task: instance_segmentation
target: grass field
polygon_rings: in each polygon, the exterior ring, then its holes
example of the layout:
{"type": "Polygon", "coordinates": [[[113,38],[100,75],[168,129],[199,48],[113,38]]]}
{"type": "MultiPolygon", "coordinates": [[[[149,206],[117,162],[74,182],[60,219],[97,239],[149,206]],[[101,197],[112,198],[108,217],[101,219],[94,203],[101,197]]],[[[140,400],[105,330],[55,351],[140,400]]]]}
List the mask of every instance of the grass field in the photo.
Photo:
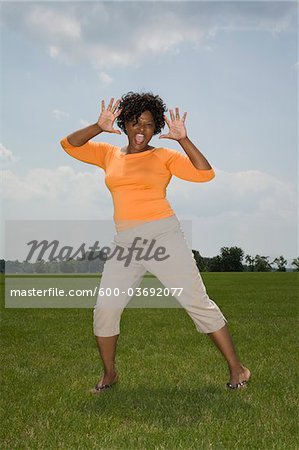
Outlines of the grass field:
{"type": "MultiPolygon", "coordinates": [[[[111,390],[94,398],[88,391],[99,379],[101,367],[92,330],[92,309],[2,309],[2,364],[1,398],[2,402],[1,449],[144,449],[148,450],[207,449],[297,449],[296,406],[297,381],[296,360],[296,342],[298,273],[201,273],[210,297],[217,302],[226,316],[241,358],[252,371],[252,382],[243,391],[227,391],[225,387],[228,376],[225,362],[207,336],[197,333],[191,320],[182,309],[126,309],[122,319],[122,333],[119,340],[117,364],[121,382],[111,390]]],[[[2,280],[2,306],[4,293],[2,280]]]]}

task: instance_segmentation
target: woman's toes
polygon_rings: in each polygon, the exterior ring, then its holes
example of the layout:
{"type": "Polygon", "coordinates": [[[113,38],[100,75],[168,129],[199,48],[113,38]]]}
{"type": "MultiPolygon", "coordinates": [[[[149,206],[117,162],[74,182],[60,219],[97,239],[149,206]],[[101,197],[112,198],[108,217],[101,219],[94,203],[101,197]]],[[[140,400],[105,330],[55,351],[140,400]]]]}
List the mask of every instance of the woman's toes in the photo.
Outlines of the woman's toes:
{"type": "Polygon", "coordinates": [[[245,367],[242,367],[242,369],[231,373],[230,382],[227,384],[231,385],[229,387],[233,388],[234,386],[237,387],[245,385],[248,381],[250,379],[251,373],[249,369],[245,367]]]}
{"type": "Polygon", "coordinates": [[[118,377],[117,373],[113,373],[115,374],[105,374],[102,378],[97,385],[97,386],[104,385],[108,385],[116,383],[118,377]]]}
{"type": "Polygon", "coordinates": [[[242,373],[239,377],[239,381],[240,383],[244,381],[246,382],[249,381],[250,377],[251,377],[251,373],[249,369],[248,368],[244,368],[243,372],[242,373]]]}

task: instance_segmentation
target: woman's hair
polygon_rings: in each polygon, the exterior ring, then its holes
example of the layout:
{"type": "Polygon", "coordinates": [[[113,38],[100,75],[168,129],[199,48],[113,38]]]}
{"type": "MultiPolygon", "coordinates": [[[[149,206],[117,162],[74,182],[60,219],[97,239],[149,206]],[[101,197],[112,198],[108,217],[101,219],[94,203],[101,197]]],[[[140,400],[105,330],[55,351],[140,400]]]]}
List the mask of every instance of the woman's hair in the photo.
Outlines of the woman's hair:
{"type": "Polygon", "coordinates": [[[155,124],[155,129],[154,134],[160,133],[162,129],[165,125],[164,115],[167,110],[166,106],[163,101],[158,95],[154,96],[151,92],[143,93],[139,93],[129,92],[122,96],[119,104],[118,109],[122,108],[122,112],[117,119],[117,124],[121,130],[123,130],[126,134],[125,122],[135,120],[137,120],[144,111],[150,111],[153,116],[155,124]]]}

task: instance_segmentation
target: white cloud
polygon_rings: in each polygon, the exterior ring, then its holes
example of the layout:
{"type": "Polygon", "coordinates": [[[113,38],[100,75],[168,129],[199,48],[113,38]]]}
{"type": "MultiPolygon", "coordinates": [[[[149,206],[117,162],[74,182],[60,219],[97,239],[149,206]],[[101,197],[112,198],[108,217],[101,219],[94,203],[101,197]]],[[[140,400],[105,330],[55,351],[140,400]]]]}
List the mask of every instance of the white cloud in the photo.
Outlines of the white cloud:
{"type": "MultiPolygon", "coordinates": [[[[269,174],[255,170],[236,172],[227,172],[215,167],[216,177],[208,183],[192,183],[173,177],[168,189],[168,197],[173,205],[183,213],[191,212],[191,217],[214,216],[227,213],[239,213],[250,214],[256,213],[269,214],[283,220],[292,220],[296,211],[297,204],[295,187],[269,174]]],[[[9,170],[3,172],[6,178],[3,190],[6,198],[10,199],[27,200],[38,198],[58,200],[62,195],[66,198],[71,197],[80,199],[97,196],[99,189],[106,191],[105,185],[101,185],[99,170],[104,173],[101,169],[94,168],[94,172],[77,172],[69,166],[61,166],[53,170],[41,168],[32,169],[21,177],[9,170]]]]}
{"type": "Polygon", "coordinates": [[[215,167],[216,177],[208,183],[186,183],[185,181],[173,178],[170,185],[168,197],[180,218],[192,220],[193,237],[192,242],[193,248],[198,249],[204,256],[213,256],[219,253],[220,248],[224,246],[240,246],[246,252],[250,254],[263,254],[273,259],[281,254],[288,258],[294,258],[298,252],[297,243],[297,200],[295,187],[267,173],[255,170],[236,172],[227,172],[215,167]]]}
{"type": "Polygon", "coordinates": [[[16,162],[20,160],[20,158],[15,156],[11,150],[7,149],[4,145],[0,143],[0,159],[1,163],[12,163],[16,162]]]}
{"type": "Polygon", "coordinates": [[[25,17],[26,17],[26,21],[29,27],[40,31],[41,34],[46,34],[50,36],[54,36],[58,37],[65,38],[72,40],[76,40],[80,39],[81,35],[81,30],[80,17],[77,18],[71,17],[65,14],[61,14],[59,10],[55,10],[54,8],[42,6],[32,6],[34,7],[29,7],[28,12],[25,17]]]}
{"type": "Polygon", "coordinates": [[[86,127],[90,125],[91,125],[91,123],[84,119],[80,119],[79,121],[80,125],[84,126],[82,127],[86,127]]]}
{"type": "MultiPolygon", "coordinates": [[[[45,5],[5,5],[3,9],[3,20],[11,27],[41,43],[47,47],[50,56],[68,64],[87,61],[98,70],[102,71],[114,67],[123,67],[140,64],[141,59],[147,59],[168,52],[175,54],[180,52],[180,47],[186,43],[192,44],[194,48],[201,48],[210,51],[214,48],[211,42],[215,36],[224,30],[238,31],[259,30],[266,31],[276,35],[295,26],[296,7],[295,2],[154,2],[103,2],[89,4],[88,8],[80,2],[76,3],[61,2],[45,5]]],[[[110,82],[106,72],[102,72],[103,82],[110,82]]]]}
{"type": "Polygon", "coordinates": [[[5,204],[6,218],[12,217],[28,219],[32,219],[41,218],[41,204],[43,211],[42,215],[46,218],[50,219],[54,217],[61,219],[112,219],[111,211],[112,205],[111,196],[104,183],[104,172],[101,168],[90,167],[91,171],[79,172],[68,166],[61,166],[55,169],[51,169],[37,168],[29,170],[25,175],[20,176],[10,170],[3,170],[0,182],[0,191],[2,199],[5,204]]]}
{"type": "Polygon", "coordinates": [[[52,112],[53,116],[57,119],[59,120],[64,118],[68,118],[70,116],[69,113],[66,112],[58,109],[54,109],[52,112]]]}
{"type": "Polygon", "coordinates": [[[99,78],[101,82],[105,85],[108,85],[112,83],[113,79],[110,75],[104,72],[100,72],[99,74],[99,78]]]}
{"type": "MultiPolygon", "coordinates": [[[[215,168],[216,176],[210,183],[190,183],[173,177],[168,189],[167,197],[180,220],[192,219],[193,236],[192,248],[197,249],[205,256],[215,256],[223,246],[240,246],[248,255],[263,254],[273,259],[281,254],[288,259],[295,257],[297,252],[296,191],[291,185],[269,174],[259,171],[228,172],[215,168]]],[[[38,209],[36,205],[43,204],[46,208],[49,217],[56,216],[62,220],[67,218],[78,219],[113,219],[113,206],[111,196],[104,183],[104,171],[92,166],[85,172],[79,172],[69,166],[61,166],[55,169],[35,168],[20,176],[10,170],[3,171],[2,195],[9,205],[9,216],[24,217],[35,217],[38,209]],[[26,205],[25,211],[22,205],[26,205]]]]}
{"type": "Polygon", "coordinates": [[[172,179],[170,190],[171,196],[180,207],[183,212],[190,210],[190,202],[186,207],[186,199],[192,199],[193,210],[198,212],[197,216],[213,216],[229,212],[249,214],[253,213],[272,214],[278,219],[292,220],[295,215],[297,206],[296,191],[292,185],[277,178],[270,174],[257,170],[252,170],[236,172],[227,172],[215,167],[216,178],[207,183],[187,183],[176,178],[172,179]]]}
{"type": "Polygon", "coordinates": [[[60,53],[60,49],[56,46],[52,45],[50,45],[49,50],[49,54],[52,58],[56,58],[58,57],[60,53]]]}
{"type": "Polygon", "coordinates": [[[37,168],[29,170],[24,176],[19,176],[10,170],[3,171],[3,183],[2,190],[4,198],[14,200],[28,200],[43,199],[45,202],[49,200],[60,201],[62,197],[64,200],[73,199],[79,203],[86,200],[91,205],[93,199],[98,196],[98,192],[100,188],[100,179],[99,172],[96,168],[93,173],[87,172],[77,172],[69,166],[61,166],[56,169],[52,169],[37,168]]]}
{"type": "Polygon", "coordinates": [[[193,236],[192,242],[194,248],[199,250],[202,255],[207,256],[214,256],[219,253],[221,247],[237,246],[242,248],[246,254],[253,256],[257,254],[269,256],[271,262],[276,257],[283,255],[289,261],[298,255],[297,228],[295,213],[292,213],[292,217],[285,219],[274,212],[264,211],[259,211],[247,213],[229,210],[213,217],[193,218],[192,222],[193,236]]]}

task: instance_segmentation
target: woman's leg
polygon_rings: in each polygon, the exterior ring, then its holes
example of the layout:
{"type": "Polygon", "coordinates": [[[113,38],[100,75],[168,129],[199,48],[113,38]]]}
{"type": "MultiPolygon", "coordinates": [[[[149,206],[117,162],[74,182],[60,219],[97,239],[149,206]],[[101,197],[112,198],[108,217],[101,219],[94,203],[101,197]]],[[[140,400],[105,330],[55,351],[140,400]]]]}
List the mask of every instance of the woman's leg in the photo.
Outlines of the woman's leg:
{"type": "Polygon", "coordinates": [[[116,378],[117,374],[115,364],[116,348],[119,335],[115,335],[113,336],[105,337],[95,336],[100,356],[103,364],[104,374],[100,382],[102,384],[110,384],[114,382],[116,378]]]}
{"type": "Polygon", "coordinates": [[[214,332],[208,334],[211,339],[223,355],[227,362],[229,368],[230,374],[230,384],[235,385],[244,381],[248,381],[250,377],[250,373],[249,369],[242,365],[236,353],[232,339],[226,324],[222,328],[214,332]]]}
{"type": "MultiPolygon", "coordinates": [[[[100,284],[101,293],[98,297],[94,308],[93,321],[94,334],[99,352],[102,361],[104,373],[97,385],[106,384],[112,384],[115,380],[117,374],[115,360],[117,343],[120,332],[120,322],[122,313],[132,296],[131,292],[140,285],[146,270],[141,264],[133,259],[128,266],[124,265],[125,261],[115,257],[106,261],[100,284]]],[[[123,242],[123,246],[130,247],[131,236],[127,235],[127,242],[123,242]]],[[[119,242],[112,242],[112,254],[115,247],[119,242]]]]}
{"type": "Polygon", "coordinates": [[[162,237],[157,239],[156,245],[163,245],[166,249],[166,253],[171,256],[164,261],[158,261],[152,260],[146,263],[147,269],[155,275],[162,283],[166,288],[182,288],[180,295],[175,295],[177,300],[186,311],[193,321],[198,331],[205,334],[207,333],[226,359],[230,373],[230,383],[234,385],[250,378],[250,372],[240,361],[237,355],[229,332],[226,323],[226,319],[217,305],[208,295],[201,276],[199,272],[192,252],[178,223],[175,218],[170,222],[169,233],[165,232],[162,237]]]}

